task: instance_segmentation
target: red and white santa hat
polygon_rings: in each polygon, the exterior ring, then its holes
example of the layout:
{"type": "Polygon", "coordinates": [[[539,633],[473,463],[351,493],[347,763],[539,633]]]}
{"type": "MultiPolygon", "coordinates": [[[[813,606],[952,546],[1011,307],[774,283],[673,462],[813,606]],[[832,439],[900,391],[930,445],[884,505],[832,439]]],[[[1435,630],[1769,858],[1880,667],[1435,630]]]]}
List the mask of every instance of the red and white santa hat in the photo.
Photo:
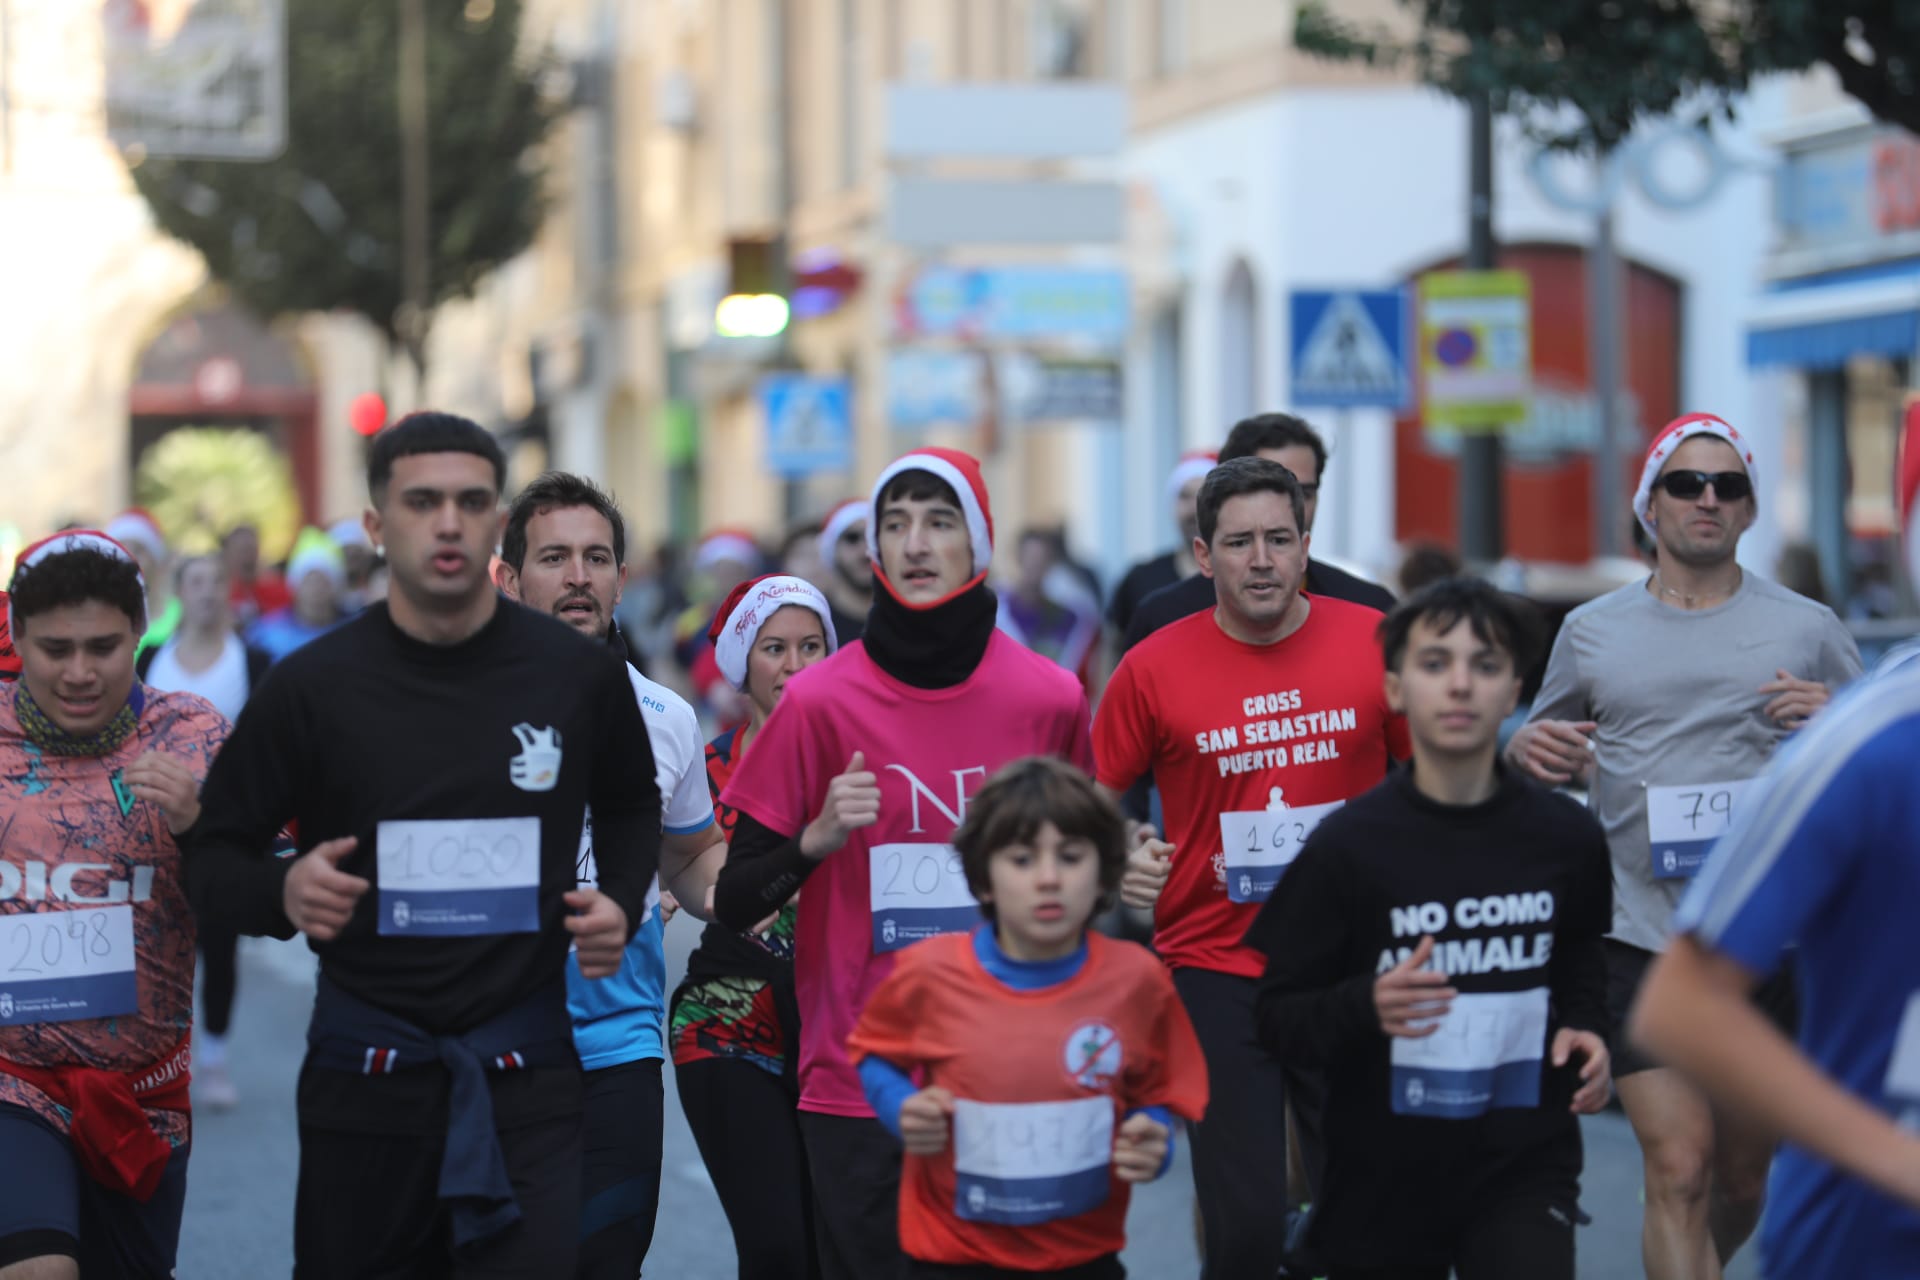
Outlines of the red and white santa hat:
{"type": "Polygon", "coordinates": [[[64,530],[24,547],[16,559],[8,594],[8,625],[16,644],[19,630],[13,599],[19,576],[53,557],[78,551],[92,551],[134,566],[142,597],[142,617],[135,620],[137,630],[144,630],[146,589],[144,575],[140,573],[137,560],[123,544],[99,530],[64,530]]]}
{"type": "Polygon", "coordinates": [[[831,569],[835,563],[834,550],[841,536],[852,526],[863,521],[871,523],[869,505],[858,499],[850,499],[836,505],[825,518],[819,540],[820,557],[824,566],[831,569]]]}
{"type": "Polygon", "coordinates": [[[1170,506],[1177,500],[1180,492],[1188,482],[1196,478],[1203,477],[1218,465],[1218,453],[1214,450],[1196,450],[1184,453],[1172,470],[1167,481],[1166,500],[1170,506]]]}
{"type": "Polygon", "coordinates": [[[752,569],[760,567],[764,561],[761,550],[751,534],[738,529],[720,529],[710,533],[699,543],[694,558],[695,570],[704,570],[724,561],[740,564],[752,569]]]}
{"type": "Polygon", "coordinates": [[[157,560],[165,561],[168,550],[166,542],[155,519],[145,509],[131,508],[108,523],[104,531],[107,536],[129,549],[137,548],[145,550],[157,560]]]}
{"type": "Polygon", "coordinates": [[[992,561],[993,549],[993,525],[989,497],[979,462],[970,455],[958,450],[928,447],[904,455],[888,465],[877,478],[871,492],[868,508],[875,518],[869,518],[866,537],[870,559],[877,567],[881,562],[878,545],[878,511],[881,497],[895,478],[908,471],[925,471],[944,481],[958,497],[971,541],[972,565],[977,579],[985,575],[992,561]]]}
{"type": "Polygon", "coordinates": [[[1898,494],[1901,506],[1905,553],[1910,574],[1920,573],[1920,399],[1906,405],[1898,466],[1898,494]]]}
{"type": "Polygon", "coordinates": [[[746,687],[748,657],[764,624],[782,607],[797,606],[811,610],[820,618],[829,654],[838,648],[829,602],[819,589],[801,578],[785,575],[767,575],[738,584],[720,607],[708,633],[714,649],[714,658],[724,678],[735,688],[746,687]]]}
{"type": "Polygon", "coordinates": [[[1759,487],[1755,455],[1750,441],[1733,427],[1715,415],[1697,413],[1680,416],[1669,423],[1654,440],[1647,455],[1633,501],[1633,512],[1650,537],[1655,532],[1648,514],[1653,486],[1665,464],[1686,440],[1699,436],[1713,436],[1724,440],[1738,452],[1756,494],[1759,487]]]}

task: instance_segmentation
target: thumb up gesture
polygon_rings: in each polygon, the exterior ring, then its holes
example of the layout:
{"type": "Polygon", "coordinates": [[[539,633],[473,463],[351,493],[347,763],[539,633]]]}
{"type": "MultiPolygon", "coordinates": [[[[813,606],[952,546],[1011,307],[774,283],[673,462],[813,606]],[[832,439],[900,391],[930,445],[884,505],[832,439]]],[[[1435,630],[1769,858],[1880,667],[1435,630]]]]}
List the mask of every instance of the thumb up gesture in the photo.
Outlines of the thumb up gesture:
{"type": "Polygon", "coordinates": [[[831,781],[821,812],[802,832],[800,851],[808,858],[819,860],[841,847],[853,831],[872,825],[878,819],[881,795],[876,774],[866,769],[863,752],[855,751],[844,771],[831,781]]]}

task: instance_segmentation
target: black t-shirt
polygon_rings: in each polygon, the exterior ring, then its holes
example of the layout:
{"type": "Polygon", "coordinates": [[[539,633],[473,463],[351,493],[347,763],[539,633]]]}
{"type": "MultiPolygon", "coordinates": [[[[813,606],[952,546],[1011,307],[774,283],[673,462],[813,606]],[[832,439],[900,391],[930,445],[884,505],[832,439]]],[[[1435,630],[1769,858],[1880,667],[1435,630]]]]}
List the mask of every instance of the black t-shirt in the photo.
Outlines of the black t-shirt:
{"type": "MultiPolygon", "coordinates": [[[[1214,608],[1217,602],[1213,579],[1196,573],[1150,594],[1140,603],[1124,633],[1122,652],[1129,650],[1147,636],[1185,617],[1214,608]]],[[[1320,595],[1364,605],[1384,613],[1392,609],[1396,599],[1387,589],[1327,564],[1310,559],[1302,589],[1309,595],[1320,595]]]]}
{"type": "Polygon", "coordinates": [[[1149,596],[1182,580],[1176,553],[1170,552],[1133,565],[1116,586],[1108,611],[1108,622],[1120,634],[1125,635],[1137,610],[1149,596]]]}
{"type": "Polygon", "coordinates": [[[1506,770],[1492,799],[1474,806],[1442,806],[1416,790],[1410,769],[1396,769],[1383,783],[1324,819],[1250,928],[1246,941],[1268,957],[1255,1008],[1260,1041],[1285,1061],[1324,1068],[1330,1084],[1324,1125],[1329,1163],[1310,1238],[1322,1263],[1371,1267],[1444,1263],[1457,1230],[1489,1187],[1515,1178],[1571,1188],[1581,1165],[1579,1125],[1569,1109],[1580,1059],[1556,1070],[1549,1059],[1552,1035],[1563,1025],[1607,1035],[1603,936],[1611,921],[1611,864],[1603,831],[1585,808],[1506,770]],[[1371,994],[1375,978],[1414,950],[1424,932],[1436,938],[1435,963],[1459,993],[1447,1027],[1428,1040],[1392,1040],[1380,1029],[1371,994]],[[1443,1037],[1474,1027],[1447,1061],[1472,1063],[1467,1039],[1484,1048],[1490,1026],[1508,1025],[1538,999],[1546,1010],[1541,1044],[1526,1033],[1507,1036],[1509,1067],[1498,1080],[1434,1064],[1443,1037]],[[1516,1101],[1537,1083],[1537,1106],[1516,1101]],[[1537,1078],[1525,1054],[1540,1050],[1537,1078]],[[1409,1056],[1398,1066],[1391,1059],[1396,1044],[1409,1056]]]}

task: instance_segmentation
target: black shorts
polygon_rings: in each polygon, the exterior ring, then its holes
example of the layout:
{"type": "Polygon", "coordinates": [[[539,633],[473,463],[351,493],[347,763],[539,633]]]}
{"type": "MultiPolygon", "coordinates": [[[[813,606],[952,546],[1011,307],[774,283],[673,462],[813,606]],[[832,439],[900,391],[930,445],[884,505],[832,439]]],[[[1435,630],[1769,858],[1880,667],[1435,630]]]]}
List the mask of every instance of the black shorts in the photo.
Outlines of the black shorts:
{"type": "MultiPolygon", "coordinates": [[[[1639,1072],[1665,1066],[1630,1044],[1626,1032],[1627,1021],[1634,1001],[1657,954],[1610,938],[1605,941],[1608,1011],[1613,1032],[1610,1039],[1611,1073],[1615,1080],[1639,1072]]],[[[1798,1036],[1799,1008],[1792,958],[1787,959],[1776,973],[1763,980],[1753,991],[1752,1002],[1790,1039],[1798,1036]]]]}
{"type": "Polygon", "coordinates": [[[26,1108],[0,1103],[0,1269],[37,1256],[74,1257],[86,1280],[162,1280],[173,1275],[185,1195],[189,1147],[174,1150],[155,1193],[145,1204],[102,1187],[81,1171],[71,1141],[26,1108]]]}

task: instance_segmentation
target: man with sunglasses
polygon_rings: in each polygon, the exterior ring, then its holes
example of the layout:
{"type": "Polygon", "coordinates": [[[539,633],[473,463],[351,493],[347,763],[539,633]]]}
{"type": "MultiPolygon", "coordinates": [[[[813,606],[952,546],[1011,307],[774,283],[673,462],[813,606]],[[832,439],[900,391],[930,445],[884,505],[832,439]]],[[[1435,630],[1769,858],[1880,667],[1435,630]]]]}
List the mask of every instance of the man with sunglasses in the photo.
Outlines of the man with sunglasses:
{"type": "MultiPolygon", "coordinates": [[[[1673,911],[1708,850],[1742,806],[1760,798],[1747,789],[1780,745],[1862,669],[1851,635],[1828,608],[1742,570],[1735,557],[1739,540],[1756,518],[1754,452],[1745,435],[1714,415],[1680,417],[1660,433],[1647,456],[1633,511],[1657,547],[1650,577],[1592,601],[1567,616],[1527,724],[1507,747],[1510,762],[1550,785],[1584,782],[1607,835],[1613,864],[1614,912],[1607,945],[1609,1013],[1617,1031],[1612,1064],[1618,1091],[1643,1151],[1645,1174],[1644,1264],[1649,1280],[1715,1280],[1758,1221],[1774,1145],[1772,1136],[1715,1109],[1698,1089],[1618,1036],[1648,967],[1671,939],[1673,911]]],[[[1760,986],[1754,1000],[1790,1032],[1796,1015],[1790,974],[1783,972],[1760,986]]]]}

